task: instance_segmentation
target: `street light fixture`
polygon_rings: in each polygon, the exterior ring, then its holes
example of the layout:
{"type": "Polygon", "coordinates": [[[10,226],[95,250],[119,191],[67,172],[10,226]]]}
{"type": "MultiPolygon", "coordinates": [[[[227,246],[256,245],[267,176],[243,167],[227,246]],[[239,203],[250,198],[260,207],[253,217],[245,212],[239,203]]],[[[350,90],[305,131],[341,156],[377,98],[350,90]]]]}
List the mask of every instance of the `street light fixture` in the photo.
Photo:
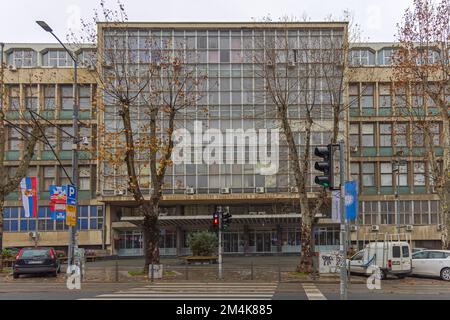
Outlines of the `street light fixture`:
{"type": "MultiPolygon", "coordinates": [[[[73,137],[72,152],[73,150],[72,159],[72,181],[75,187],[78,189],[78,156],[79,130],[78,121],[79,115],[78,92],[78,83],[77,79],[78,75],[78,62],[73,52],[67,48],[61,40],[53,33],[53,29],[44,21],[36,21],[37,24],[45,31],[51,34],[58,41],[74,62],[74,73],[73,96],[73,130],[74,134],[73,137]]],[[[76,227],[70,226],[69,230],[70,234],[69,250],[68,263],[68,272],[72,272],[71,267],[72,265],[73,267],[75,260],[74,261],[76,241],[75,230],[76,227]]]]}

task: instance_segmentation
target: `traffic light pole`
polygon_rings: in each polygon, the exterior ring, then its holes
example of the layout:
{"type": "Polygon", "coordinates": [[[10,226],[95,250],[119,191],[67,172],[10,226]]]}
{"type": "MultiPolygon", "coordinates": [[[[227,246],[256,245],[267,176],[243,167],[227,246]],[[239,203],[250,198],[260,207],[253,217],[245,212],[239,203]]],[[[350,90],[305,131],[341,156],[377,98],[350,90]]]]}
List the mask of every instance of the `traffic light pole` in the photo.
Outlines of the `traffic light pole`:
{"type": "Polygon", "coordinates": [[[223,212],[219,212],[219,245],[218,252],[219,258],[218,256],[219,272],[219,280],[223,280],[223,267],[222,262],[223,264],[222,255],[223,251],[222,246],[222,224],[223,212]]]}
{"type": "Polygon", "coordinates": [[[340,287],[340,292],[341,300],[348,300],[347,287],[347,276],[348,278],[347,269],[347,227],[346,223],[345,202],[345,144],[343,140],[339,141],[340,157],[340,210],[341,214],[340,237],[340,252],[342,259],[340,268],[341,272],[340,287]]]}

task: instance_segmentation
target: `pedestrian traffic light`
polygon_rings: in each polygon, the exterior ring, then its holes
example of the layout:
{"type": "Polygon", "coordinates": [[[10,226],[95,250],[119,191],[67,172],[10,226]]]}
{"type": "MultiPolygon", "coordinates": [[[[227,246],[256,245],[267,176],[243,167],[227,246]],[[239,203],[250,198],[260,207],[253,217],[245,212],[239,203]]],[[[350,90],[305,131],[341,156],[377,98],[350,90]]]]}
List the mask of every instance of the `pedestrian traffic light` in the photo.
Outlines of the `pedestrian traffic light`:
{"type": "Polygon", "coordinates": [[[219,218],[220,220],[220,216],[219,213],[214,213],[213,216],[213,226],[215,227],[219,227],[220,223],[219,218]]]}
{"type": "Polygon", "coordinates": [[[326,147],[317,147],[315,150],[315,156],[323,158],[323,161],[315,162],[315,169],[324,173],[324,176],[316,176],[315,183],[324,187],[332,189],[334,185],[333,162],[333,145],[329,145],[326,147]]]}
{"type": "Polygon", "coordinates": [[[224,213],[222,217],[222,227],[223,231],[227,231],[228,230],[230,225],[232,221],[232,215],[229,213],[224,213]]]}

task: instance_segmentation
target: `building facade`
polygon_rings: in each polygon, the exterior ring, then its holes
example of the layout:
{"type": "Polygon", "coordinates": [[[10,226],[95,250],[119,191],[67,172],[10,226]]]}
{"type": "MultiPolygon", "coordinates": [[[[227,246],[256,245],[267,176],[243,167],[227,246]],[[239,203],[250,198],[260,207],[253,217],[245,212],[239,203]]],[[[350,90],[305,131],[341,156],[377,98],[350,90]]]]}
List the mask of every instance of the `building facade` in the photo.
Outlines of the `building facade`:
{"type": "MultiPolygon", "coordinates": [[[[177,120],[180,127],[193,131],[195,123],[224,132],[228,129],[269,129],[277,127],[277,122],[271,111],[276,107],[264,93],[266,84],[261,75],[261,67],[252,58],[262,48],[257,45],[288,35],[294,58],[293,72],[301,73],[301,68],[318,62],[297,60],[299,50],[326,51],[332,41],[346,42],[346,24],[330,23],[270,24],[214,23],[187,24],[179,23],[132,23],[120,28],[99,24],[98,73],[106,72],[111,62],[105,60],[105,51],[128,57],[121,70],[134,70],[140,74],[149,63],[157,63],[163,53],[180,51],[186,58],[186,66],[208,77],[198,93],[198,102],[183,112],[177,120]]],[[[396,108],[401,99],[397,99],[393,89],[391,63],[392,44],[358,44],[351,47],[343,103],[349,105],[339,122],[339,136],[348,141],[349,177],[358,180],[360,188],[360,214],[350,235],[356,246],[371,232],[396,232],[397,212],[405,232],[409,232],[417,247],[434,247],[439,245],[439,229],[438,200],[428,179],[428,166],[411,139],[413,123],[397,117],[396,108]],[[400,160],[398,150],[407,164],[402,166],[398,175],[393,172],[393,160],[400,160]]],[[[280,254],[299,253],[301,212],[296,200],[295,186],[286,143],[280,132],[279,170],[273,175],[262,175],[257,165],[248,163],[216,164],[180,164],[171,166],[166,176],[161,204],[161,254],[171,256],[188,254],[187,237],[193,231],[209,229],[212,224],[212,215],[219,207],[227,208],[233,216],[231,227],[224,235],[224,251],[228,254],[280,254]]],[[[68,241],[67,227],[62,223],[52,221],[48,213],[48,189],[50,185],[67,183],[61,165],[70,173],[71,142],[64,132],[71,132],[72,67],[68,56],[55,45],[9,45],[5,49],[5,61],[9,67],[5,72],[7,92],[4,108],[12,123],[26,126],[17,111],[33,108],[54,123],[65,129],[48,128],[61,164],[47,146],[40,143],[29,173],[38,177],[40,202],[38,229],[41,244],[64,248],[68,241]]],[[[112,254],[131,256],[142,255],[141,217],[136,215],[131,195],[127,192],[124,168],[93,158],[87,151],[80,159],[80,198],[78,243],[82,247],[107,250],[112,254]]],[[[82,86],[79,93],[83,126],[80,136],[89,137],[91,145],[95,150],[105,137],[97,127],[117,129],[120,118],[116,111],[117,103],[100,90],[92,66],[94,48],[79,48],[79,57],[87,61],[81,72],[82,86]]],[[[24,218],[17,192],[8,196],[4,213],[5,247],[19,247],[34,244],[29,232],[35,231],[35,221],[24,218]]],[[[318,98],[313,115],[316,125],[313,129],[311,149],[329,144],[333,122],[331,104],[322,80],[312,94],[318,98]]],[[[315,231],[316,249],[339,248],[339,226],[331,221],[331,209],[322,213],[315,231]]],[[[17,131],[10,129],[8,136],[7,164],[13,171],[20,157],[22,138],[17,131]]],[[[301,149],[303,128],[294,121],[304,119],[303,105],[300,99],[289,110],[301,149]]],[[[146,122],[143,104],[138,98],[133,121],[138,125],[146,122]]],[[[320,188],[314,184],[314,177],[319,174],[313,169],[308,174],[310,197],[313,202],[320,188]]],[[[143,169],[140,173],[141,188],[149,195],[149,172],[143,169]]],[[[250,151],[245,147],[243,159],[251,159],[250,151]]],[[[311,156],[311,169],[317,159],[311,156]]]]}

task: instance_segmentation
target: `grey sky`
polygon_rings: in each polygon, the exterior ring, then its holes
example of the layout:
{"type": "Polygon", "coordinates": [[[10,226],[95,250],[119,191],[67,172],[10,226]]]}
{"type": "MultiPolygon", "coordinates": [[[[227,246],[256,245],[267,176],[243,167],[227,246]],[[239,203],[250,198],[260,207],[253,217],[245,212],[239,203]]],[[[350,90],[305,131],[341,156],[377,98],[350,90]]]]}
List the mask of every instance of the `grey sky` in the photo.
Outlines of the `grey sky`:
{"type": "MultiPolygon", "coordinates": [[[[400,21],[404,11],[411,4],[412,0],[278,0],[148,0],[123,0],[131,21],[222,21],[250,21],[252,17],[259,18],[268,14],[275,18],[285,15],[300,17],[305,13],[314,21],[323,20],[329,13],[339,17],[344,9],[349,9],[354,15],[357,21],[361,26],[365,37],[374,42],[394,41],[394,35],[396,31],[396,24],[400,21]]],[[[8,0],[0,0],[7,3],[7,9],[3,8],[0,12],[0,42],[53,42],[52,37],[39,28],[35,23],[36,20],[46,20],[59,36],[64,39],[70,27],[76,29],[79,24],[80,17],[87,18],[92,16],[93,8],[98,6],[98,0],[8,0]]],[[[116,5],[116,0],[106,0],[111,7],[116,5]]]]}

